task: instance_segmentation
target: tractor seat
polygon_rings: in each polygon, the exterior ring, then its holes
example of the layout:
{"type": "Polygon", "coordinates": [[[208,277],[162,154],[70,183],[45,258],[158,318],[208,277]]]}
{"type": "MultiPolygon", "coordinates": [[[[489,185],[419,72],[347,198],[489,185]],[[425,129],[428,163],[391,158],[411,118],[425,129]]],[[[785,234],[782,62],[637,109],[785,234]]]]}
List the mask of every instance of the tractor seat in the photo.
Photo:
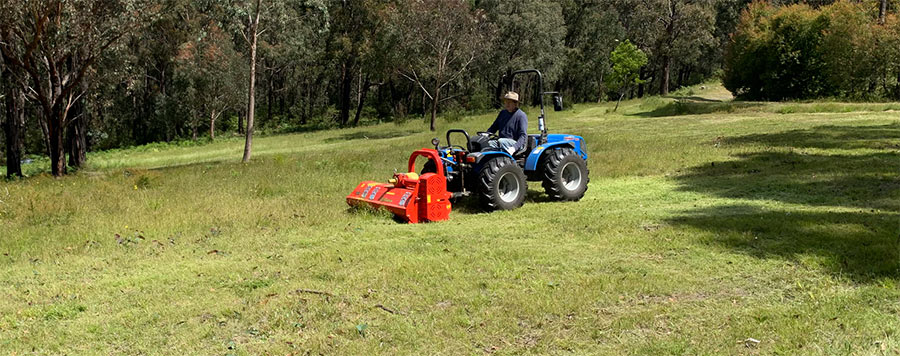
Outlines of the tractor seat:
{"type": "Polygon", "coordinates": [[[524,155],[525,153],[529,151],[529,149],[528,144],[512,154],[513,157],[519,157],[524,155]]]}
{"type": "MultiPolygon", "coordinates": [[[[527,145],[516,151],[511,154],[514,158],[517,158],[523,156],[528,152],[529,152],[531,148],[530,146],[532,145],[527,145]]],[[[496,148],[488,146],[487,146],[483,147],[480,151],[482,152],[497,151],[503,151],[503,150],[496,148]]]]}
{"type": "MultiPolygon", "coordinates": [[[[529,136],[526,141],[526,145],[522,148],[511,154],[517,161],[523,159],[527,156],[527,153],[531,151],[535,146],[535,137],[529,136]]],[[[488,152],[489,151],[500,151],[499,149],[495,148],[489,146],[487,140],[478,139],[474,138],[471,140],[474,151],[488,152]]]]}
{"type": "Polygon", "coordinates": [[[536,137],[532,136],[528,136],[526,140],[526,145],[521,149],[513,153],[512,157],[513,156],[519,166],[524,167],[527,159],[528,155],[531,151],[536,145],[536,137]]]}

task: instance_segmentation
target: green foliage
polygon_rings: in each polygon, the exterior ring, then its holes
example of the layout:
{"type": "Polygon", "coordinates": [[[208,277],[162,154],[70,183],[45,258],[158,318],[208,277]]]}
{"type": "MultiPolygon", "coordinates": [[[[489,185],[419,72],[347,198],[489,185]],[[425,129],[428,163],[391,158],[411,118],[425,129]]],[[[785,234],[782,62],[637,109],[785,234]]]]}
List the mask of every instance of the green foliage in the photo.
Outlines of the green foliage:
{"type": "Polygon", "coordinates": [[[604,79],[611,69],[609,54],[617,44],[617,39],[626,38],[624,27],[619,20],[620,16],[614,7],[604,5],[600,2],[565,0],[560,2],[563,8],[563,15],[565,19],[565,27],[567,31],[564,42],[566,55],[559,84],[563,90],[565,99],[572,102],[595,101],[605,99],[608,88],[605,87],[604,79]]]}
{"type": "Polygon", "coordinates": [[[646,65],[648,61],[647,56],[639,49],[629,41],[625,40],[619,44],[616,48],[610,55],[610,61],[612,64],[612,71],[607,78],[606,84],[611,90],[621,92],[633,85],[645,82],[638,76],[640,68],[646,65]]]}
{"type": "Polygon", "coordinates": [[[838,1],[833,4],[815,9],[805,4],[778,7],[762,2],[753,3],[742,15],[737,29],[731,40],[725,59],[724,85],[735,94],[743,98],[776,100],[839,97],[854,99],[882,99],[892,97],[900,83],[896,79],[899,72],[895,63],[897,49],[895,37],[896,17],[891,16],[886,25],[878,25],[863,5],[846,1],[838,1]]]}
{"type": "MultiPolygon", "coordinates": [[[[499,77],[512,69],[537,68],[545,74],[545,89],[563,93],[566,103],[595,102],[630,94],[633,98],[661,92],[666,82],[672,90],[698,84],[721,72],[727,87],[741,97],[763,99],[826,97],[855,100],[900,99],[900,25],[897,1],[889,1],[884,25],[877,24],[878,1],[778,0],[750,4],[750,0],[477,0],[263,0],[258,54],[255,128],[262,132],[300,132],[394,121],[401,124],[432,112],[455,121],[461,113],[480,112],[498,104],[499,77]],[[630,42],[648,58],[632,79],[615,72],[611,54],[624,40],[630,42]],[[729,50],[723,72],[724,48],[729,50]]],[[[84,118],[88,150],[97,151],[162,142],[200,141],[210,136],[227,138],[241,133],[247,116],[249,47],[243,35],[255,1],[193,0],[79,0],[62,2],[65,17],[44,34],[48,45],[75,48],[118,36],[86,70],[84,88],[71,112],[84,118]],[[118,16],[125,12],[141,16],[118,16]]],[[[0,7],[1,36],[29,39],[32,17],[23,15],[26,8],[51,4],[55,1],[5,1],[0,7]]],[[[45,156],[47,139],[38,119],[42,104],[31,95],[27,105],[26,154],[45,156]]],[[[31,77],[6,61],[0,63],[4,84],[31,77]]],[[[537,99],[534,80],[524,79],[518,85],[523,98],[537,99]]],[[[9,53],[22,52],[21,41],[1,41],[9,53]]],[[[72,55],[73,68],[88,59],[72,55]]],[[[5,100],[0,100],[0,112],[5,112],[5,100]]]]}
{"type": "Polygon", "coordinates": [[[496,73],[496,77],[503,73],[526,68],[539,68],[549,83],[558,79],[565,54],[564,44],[561,40],[567,35],[561,5],[554,1],[532,0],[509,1],[497,0],[480,1],[478,6],[485,11],[488,20],[496,25],[497,29],[488,40],[492,43],[488,48],[491,54],[486,59],[490,69],[496,73]]]}

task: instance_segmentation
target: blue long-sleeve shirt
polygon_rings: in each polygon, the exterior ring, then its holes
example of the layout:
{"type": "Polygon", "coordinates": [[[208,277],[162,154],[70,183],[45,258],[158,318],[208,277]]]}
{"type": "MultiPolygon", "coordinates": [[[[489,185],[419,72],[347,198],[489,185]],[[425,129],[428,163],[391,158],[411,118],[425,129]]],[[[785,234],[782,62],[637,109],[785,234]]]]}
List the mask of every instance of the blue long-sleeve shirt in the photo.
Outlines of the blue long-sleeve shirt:
{"type": "Polygon", "coordinates": [[[527,124],[528,126],[527,116],[523,111],[517,108],[515,112],[510,112],[504,109],[498,115],[494,122],[487,131],[493,133],[499,131],[498,136],[501,138],[506,138],[516,140],[515,150],[518,151],[526,146],[527,134],[527,124]]]}

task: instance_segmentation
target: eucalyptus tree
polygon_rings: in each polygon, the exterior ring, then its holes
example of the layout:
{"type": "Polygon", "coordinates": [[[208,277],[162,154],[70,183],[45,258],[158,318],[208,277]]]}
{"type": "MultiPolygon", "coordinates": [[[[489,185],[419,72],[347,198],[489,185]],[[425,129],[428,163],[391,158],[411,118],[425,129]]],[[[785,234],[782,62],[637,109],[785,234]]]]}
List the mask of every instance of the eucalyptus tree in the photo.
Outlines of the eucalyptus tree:
{"type": "Polygon", "coordinates": [[[19,81],[25,86],[24,91],[36,102],[47,125],[50,150],[51,173],[58,177],[66,174],[65,153],[63,135],[66,127],[73,121],[68,112],[84,93],[81,84],[101,55],[139,22],[144,15],[155,11],[139,0],[26,0],[17,2],[6,1],[0,4],[0,51],[7,66],[14,72],[27,79],[19,81]]]}
{"type": "Polygon", "coordinates": [[[641,7],[646,21],[653,24],[649,29],[655,33],[656,43],[656,49],[655,54],[659,62],[661,73],[660,94],[667,95],[670,87],[670,80],[673,62],[679,61],[683,63],[688,63],[698,58],[706,47],[713,45],[713,34],[715,30],[715,9],[713,0],[651,0],[643,2],[641,7]]]}
{"type": "Polygon", "coordinates": [[[252,152],[252,141],[256,108],[255,99],[257,64],[257,53],[260,42],[265,40],[262,36],[271,29],[276,28],[284,29],[297,27],[312,17],[318,17],[317,21],[322,22],[327,29],[327,11],[321,0],[297,0],[291,1],[269,0],[246,0],[244,1],[225,1],[236,21],[232,23],[232,28],[236,28],[249,52],[249,63],[247,117],[244,153],[241,161],[249,162],[252,152]]]}
{"type": "MultiPolygon", "coordinates": [[[[479,3],[479,8],[483,9],[489,21],[496,25],[496,30],[487,40],[489,44],[489,54],[481,71],[488,83],[496,83],[496,79],[503,73],[509,73],[515,70],[536,68],[541,70],[547,82],[554,82],[560,75],[566,56],[564,39],[567,35],[565,20],[563,16],[563,8],[559,2],[538,0],[505,1],[499,0],[487,0],[479,3]]],[[[499,103],[502,86],[499,82],[494,88],[495,105],[499,103]]]]}
{"type": "Polygon", "coordinates": [[[601,101],[606,97],[606,88],[604,84],[604,79],[610,72],[609,54],[621,40],[625,38],[625,31],[619,21],[619,14],[616,8],[609,5],[609,1],[599,0],[560,0],[565,21],[566,34],[564,42],[565,46],[565,58],[560,79],[557,83],[556,90],[567,91],[570,99],[577,102],[584,101],[601,101]]]}
{"type": "Polygon", "coordinates": [[[454,84],[470,71],[471,65],[482,53],[491,30],[483,11],[473,10],[465,0],[420,0],[409,2],[395,13],[395,23],[400,39],[399,49],[404,57],[398,68],[399,75],[414,83],[430,101],[430,130],[435,131],[435,120],[440,103],[455,97],[454,95],[441,96],[454,84]]]}
{"type": "MultiPolygon", "coordinates": [[[[348,124],[351,107],[351,96],[354,83],[366,77],[366,84],[359,83],[357,103],[361,102],[362,94],[368,90],[371,74],[364,61],[372,59],[371,53],[374,43],[379,35],[383,33],[383,18],[379,17],[379,11],[383,10],[388,1],[380,0],[356,0],[352,1],[338,0],[329,0],[328,5],[329,16],[332,21],[327,42],[327,52],[333,63],[338,79],[337,97],[338,121],[342,126],[348,124]]],[[[357,115],[353,122],[359,121],[357,115]]]]}
{"type": "Polygon", "coordinates": [[[211,140],[215,138],[217,120],[228,111],[237,109],[235,104],[241,101],[243,89],[241,56],[235,48],[233,34],[224,27],[225,9],[216,1],[194,0],[182,8],[183,12],[178,15],[184,28],[190,35],[184,37],[184,42],[178,46],[175,75],[187,84],[181,96],[189,113],[192,138],[197,139],[198,129],[202,122],[208,125],[208,135],[211,140]]]}
{"type": "Polygon", "coordinates": [[[25,95],[20,85],[19,85],[0,59],[0,101],[0,107],[3,107],[3,111],[0,115],[0,119],[3,128],[5,145],[4,149],[6,161],[6,177],[23,176],[21,162],[23,155],[25,120],[25,95]]]}

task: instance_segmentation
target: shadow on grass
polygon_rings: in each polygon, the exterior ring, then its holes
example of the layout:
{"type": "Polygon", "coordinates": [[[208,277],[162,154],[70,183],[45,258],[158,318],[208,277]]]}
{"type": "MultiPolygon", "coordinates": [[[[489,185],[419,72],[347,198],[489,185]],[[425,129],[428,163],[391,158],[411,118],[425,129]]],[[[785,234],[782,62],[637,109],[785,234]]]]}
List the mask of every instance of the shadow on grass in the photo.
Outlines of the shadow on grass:
{"type": "Polygon", "coordinates": [[[829,126],[821,126],[811,129],[794,130],[775,134],[757,134],[725,139],[724,144],[754,144],[759,143],[775,147],[811,148],[826,149],[876,149],[881,150],[900,149],[900,121],[898,123],[874,126],[853,127],[828,125],[829,126]]]}
{"type": "Polygon", "coordinates": [[[762,103],[733,101],[723,102],[707,99],[699,98],[703,101],[680,100],[657,107],[653,110],[631,114],[629,116],[650,117],[665,117],[670,116],[695,115],[717,113],[731,113],[740,110],[764,106],[762,103]]]}
{"type": "Polygon", "coordinates": [[[363,139],[366,140],[385,139],[408,136],[414,134],[420,133],[423,131],[411,130],[400,130],[402,131],[378,132],[362,131],[344,134],[339,136],[329,138],[324,140],[325,143],[329,143],[363,139]]]}
{"type": "Polygon", "coordinates": [[[846,276],[854,280],[863,282],[884,277],[897,277],[900,270],[900,251],[898,247],[898,214],[868,210],[853,212],[803,212],[780,210],[770,210],[748,205],[728,205],[718,207],[690,210],[678,217],[670,220],[670,224],[685,225],[713,232],[712,244],[721,245],[758,258],[778,258],[792,260],[811,257],[822,267],[839,276],[846,276]]]}
{"type": "Polygon", "coordinates": [[[673,95],[669,95],[661,97],[666,98],[674,99],[682,101],[704,102],[713,103],[721,103],[722,100],[713,99],[697,96],[682,96],[673,95]]]}
{"type": "MultiPolygon", "coordinates": [[[[460,200],[453,204],[453,210],[465,214],[480,214],[491,213],[491,211],[486,211],[480,204],[479,197],[473,193],[473,194],[460,200]]],[[[523,206],[528,204],[556,202],[544,193],[543,190],[528,190],[525,199],[523,206]]]]}
{"type": "Polygon", "coordinates": [[[670,221],[675,225],[686,225],[714,232],[715,242],[761,258],[774,256],[791,258],[803,254],[815,254],[821,258],[822,264],[836,274],[850,274],[855,280],[868,280],[874,277],[900,276],[900,173],[900,154],[895,145],[900,135],[900,125],[891,124],[878,126],[822,126],[811,129],[743,136],[725,140],[732,144],[751,144],[782,148],[777,151],[768,150],[738,155],[735,161],[713,162],[691,168],[686,174],[676,177],[680,190],[702,193],[725,198],[780,202],[819,207],[842,207],[842,211],[813,212],[792,210],[772,210],[741,204],[685,211],[670,221]],[[838,149],[869,149],[878,151],[856,154],[807,154],[800,152],[807,148],[838,149]],[[848,213],[845,208],[857,210],[848,213]]]}

